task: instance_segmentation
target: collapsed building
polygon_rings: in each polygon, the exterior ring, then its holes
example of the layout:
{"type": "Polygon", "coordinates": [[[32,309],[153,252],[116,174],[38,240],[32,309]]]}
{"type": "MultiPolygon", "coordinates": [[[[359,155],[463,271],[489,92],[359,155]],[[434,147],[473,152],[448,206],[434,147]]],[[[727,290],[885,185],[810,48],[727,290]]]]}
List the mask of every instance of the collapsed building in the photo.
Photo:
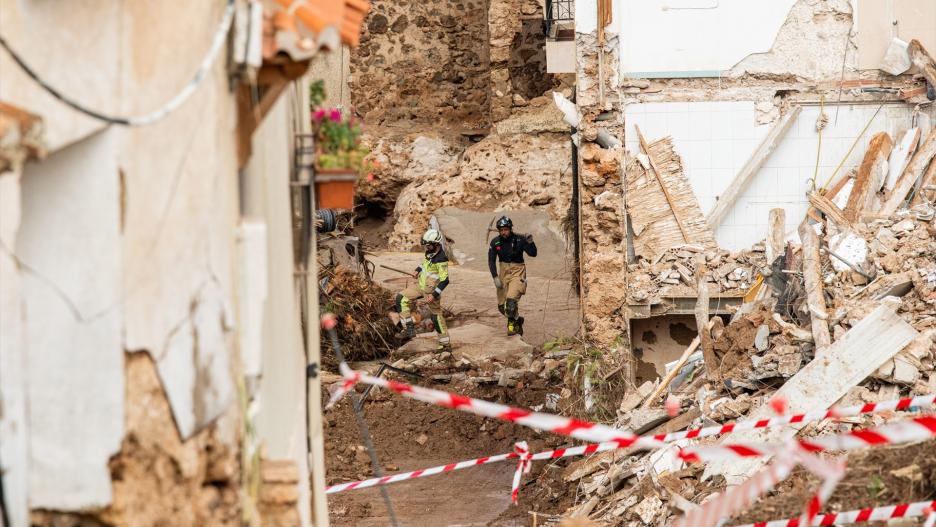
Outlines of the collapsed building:
{"type": "MultiPolygon", "coordinates": [[[[933,128],[936,73],[930,51],[936,43],[936,6],[925,2],[832,1],[635,3],[600,1],[575,3],[576,102],[578,115],[582,306],[588,338],[624,352],[619,358],[631,388],[618,409],[618,425],[653,435],[704,424],[770,416],[768,401],[780,395],[798,411],[837,404],[857,404],[931,392],[936,386],[933,351],[936,347],[934,212],[936,133],[933,128]],[[671,421],[657,405],[664,393],[682,404],[684,413],[671,421]]],[[[665,451],[644,457],[613,454],[577,465],[567,475],[586,491],[576,514],[627,525],[657,524],[687,511],[755,473],[752,463],[728,463],[695,473],[665,451]]],[[[735,437],[735,441],[777,439],[780,433],[735,437]]],[[[866,417],[845,426],[873,423],[866,417]]]]}
{"type": "MultiPolygon", "coordinates": [[[[903,2],[885,14],[875,2],[791,1],[759,4],[689,2],[665,7],[652,3],[577,2],[575,15],[577,72],[576,103],[581,116],[580,179],[585,328],[596,341],[609,345],[622,336],[631,343],[640,342],[655,317],[669,317],[696,330],[692,316],[698,296],[692,254],[705,254],[711,314],[728,314],[741,303],[771,255],[764,241],[773,228],[786,240],[798,241],[797,228],[806,214],[818,219],[810,194],[821,193],[845,210],[850,222],[867,213],[891,214],[910,188],[894,184],[909,160],[909,145],[925,145],[934,115],[923,70],[911,67],[909,53],[897,76],[878,69],[890,56],[894,24],[907,42],[917,38],[923,49],[934,47],[934,7],[924,2],[903,2]],[[847,202],[849,194],[864,177],[866,151],[882,141],[888,145],[879,152],[889,163],[883,179],[874,179],[868,199],[877,200],[895,196],[883,211],[847,202]],[[622,145],[608,149],[593,142],[602,129],[622,145]],[[771,225],[771,209],[784,209],[782,225],[771,225]],[[649,33],[665,26],[672,35],[661,41],[649,33]]],[[[650,355],[653,347],[633,345],[650,355]]]]}

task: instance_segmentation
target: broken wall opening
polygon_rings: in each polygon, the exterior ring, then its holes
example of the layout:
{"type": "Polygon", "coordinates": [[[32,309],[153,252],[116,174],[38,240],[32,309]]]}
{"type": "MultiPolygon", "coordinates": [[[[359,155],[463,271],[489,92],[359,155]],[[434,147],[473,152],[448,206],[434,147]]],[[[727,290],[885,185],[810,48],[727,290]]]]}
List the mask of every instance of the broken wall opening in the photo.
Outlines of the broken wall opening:
{"type": "MultiPolygon", "coordinates": [[[[635,360],[635,376],[637,385],[662,378],[666,373],[666,365],[678,360],[689,345],[698,334],[697,327],[694,315],[682,314],[668,314],[643,318],[630,319],[630,331],[632,348],[635,360]]],[[[730,321],[726,315],[717,315],[723,317],[726,324],[730,321]]]]}
{"type": "Polygon", "coordinates": [[[666,374],[665,365],[678,359],[698,333],[694,316],[690,315],[663,315],[647,318],[630,320],[630,332],[633,352],[636,362],[636,377],[638,385],[644,382],[658,379],[666,374]]]}

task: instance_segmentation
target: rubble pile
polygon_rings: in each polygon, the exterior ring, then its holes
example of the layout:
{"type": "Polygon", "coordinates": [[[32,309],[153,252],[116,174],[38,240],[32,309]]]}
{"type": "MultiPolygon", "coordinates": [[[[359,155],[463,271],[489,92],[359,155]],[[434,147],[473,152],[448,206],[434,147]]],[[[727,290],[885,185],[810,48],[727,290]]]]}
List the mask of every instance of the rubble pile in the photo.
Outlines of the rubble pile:
{"type": "MultiPolygon", "coordinates": [[[[397,329],[386,314],[392,310],[393,294],[361,275],[340,265],[328,268],[321,266],[319,279],[323,310],[336,314],[338,322],[337,330],[347,360],[370,360],[385,356],[397,346],[396,335],[397,329]]],[[[335,361],[329,337],[323,332],[321,337],[322,355],[323,361],[330,364],[335,361]]]]}
{"type": "Polygon", "coordinates": [[[699,258],[704,256],[706,265],[710,272],[706,277],[709,289],[723,293],[743,293],[751,287],[758,272],[763,274],[767,265],[764,244],[759,244],[748,250],[733,252],[722,250],[708,250],[698,245],[687,244],[670,248],[658,255],[654,260],[640,259],[636,263],[628,265],[628,301],[633,304],[658,303],[662,297],[673,296],[693,296],[696,291],[696,269],[699,258]]]}
{"type": "MultiPolygon", "coordinates": [[[[703,349],[690,355],[667,388],[650,381],[622,397],[615,425],[643,434],[657,434],[772,415],[770,402],[778,395],[787,397],[797,412],[837,405],[854,405],[936,392],[936,226],[925,204],[913,210],[903,210],[890,217],[837,225],[831,218],[807,226],[820,234],[818,255],[791,243],[768,265],[763,245],[736,254],[683,245],[666,251],[655,261],[642,261],[630,266],[629,298],[643,302],[652,301],[654,295],[695,294],[696,263],[705,260],[709,291],[734,290],[746,294],[746,300],[727,321],[715,316],[709,330],[712,362],[703,349]],[[809,261],[817,256],[821,288],[820,305],[807,292],[809,261]],[[662,408],[663,398],[675,398],[681,409],[675,417],[662,408]],[[866,370],[852,376],[841,362],[850,360],[866,370]],[[823,336],[822,325],[831,343],[817,347],[823,336]],[[857,361],[845,358],[850,351],[861,358],[857,361]]],[[[674,443],[673,449],[653,452],[611,451],[571,463],[564,471],[564,481],[575,486],[578,497],[571,514],[610,525],[664,525],[750,475],[734,466],[736,479],[715,467],[682,464],[672,453],[677,446],[725,441],[718,437],[674,443]]],[[[808,436],[876,425],[886,420],[876,415],[810,425],[800,432],[808,436]]]]}
{"type": "MultiPolygon", "coordinates": [[[[391,353],[386,362],[393,368],[426,376],[436,383],[467,383],[477,386],[495,385],[503,387],[515,388],[534,379],[539,379],[548,384],[560,385],[564,375],[567,359],[577,343],[550,343],[542,353],[520,339],[504,336],[492,329],[476,323],[449,329],[453,345],[453,352],[437,353],[435,334],[423,333],[391,353]]],[[[544,404],[556,412],[560,396],[556,394],[544,404]]],[[[561,399],[568,399],[572,392],[566,388],[561,395],[561,399]]]]}

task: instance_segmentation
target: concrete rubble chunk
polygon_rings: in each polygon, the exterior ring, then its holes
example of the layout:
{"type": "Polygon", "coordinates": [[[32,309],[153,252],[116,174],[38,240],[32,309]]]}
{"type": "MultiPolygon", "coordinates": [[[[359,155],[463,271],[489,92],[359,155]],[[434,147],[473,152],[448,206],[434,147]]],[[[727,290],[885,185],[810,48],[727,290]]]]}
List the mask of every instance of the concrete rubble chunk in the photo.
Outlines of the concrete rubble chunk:
{"type": "Polygon", "coordinates": [[[629,394],[623,398],[618,409],[618,414],[625,414],[636,408],[644,401],[649,394],[653,392],[654,386],[654,381],[647,381],[640,386],[639,386],[635,392],[629,394]]]}
{"type": "Polygon", "coordinates": [[[756,335],[755,334],[754,344],[757,350],[762,352],[767,350],[769,343],[768,339],[770,334],[769,327],[765,324],[763,324],[758,327],[756,335]]]}
{"type": "Polygon", "coordinates": [[[663,508],[663,504],[661,500],[655,496],[652,496],[645,499],[635,506],[633,510],[646,525],[652,525],[654,521],[662,512],[663,508]]]}

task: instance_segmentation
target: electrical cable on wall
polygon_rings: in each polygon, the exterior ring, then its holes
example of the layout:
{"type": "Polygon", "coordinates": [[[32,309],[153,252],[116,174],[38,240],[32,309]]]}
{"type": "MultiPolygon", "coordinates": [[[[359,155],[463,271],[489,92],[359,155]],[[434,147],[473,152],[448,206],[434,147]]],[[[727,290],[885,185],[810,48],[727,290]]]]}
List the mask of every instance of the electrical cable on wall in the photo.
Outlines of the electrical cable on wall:
{"type": "Polygon", "coordinates": [[[231,27],[234,16],[235,7],[234,0],[228,0],[223,17],[214,35],[211,46],[192,79],[173,97],[160,108],[144,115],[133,117],[121,117],[108,115],[89,108],[66,95],[41,78],[24,60],[21,56],[12,49],[4,37],[0,34],[0,44],[24,72],[50,94],[63,103],[77,111],[91,117],[107,123],[133,127],[150,125],[164,118],[184,103],[195,91],[210,69],[226,39],[227,34],[231,27]]]}

